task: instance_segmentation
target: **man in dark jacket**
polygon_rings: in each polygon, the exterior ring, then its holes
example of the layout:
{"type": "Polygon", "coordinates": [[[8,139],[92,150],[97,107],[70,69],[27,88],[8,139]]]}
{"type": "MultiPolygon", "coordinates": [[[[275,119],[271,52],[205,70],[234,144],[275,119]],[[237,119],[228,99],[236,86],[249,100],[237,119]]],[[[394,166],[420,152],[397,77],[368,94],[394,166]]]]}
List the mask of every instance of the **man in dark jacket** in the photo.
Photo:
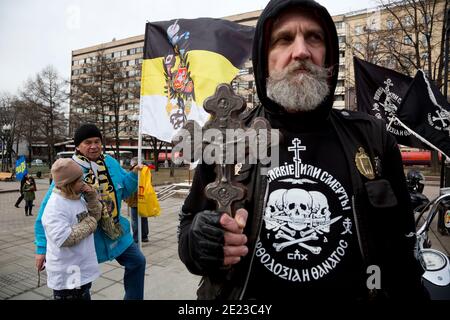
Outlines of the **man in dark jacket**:
{"type": "Polygon", "coordinates": [[[242,166],[237,179],[247,187],[247,195],[233,218],[221,212],[214,212],[215,204],[204,198],[203,189],[216,177],[211,167],[204,165],[198,166],[191,191],[184,204],[180,215],[179,248],[180,257],[190,271],[204,277],[198,292],[199,299],[299,299],[348,299],[352,300],[422,298],[423,292],[420,280],[423,271],[415,256],[414,221],[404,177],[400,153],[393,137],[386,132],[385,124],[365,114],[332,109],[334,91],[336,86],[339,61],[339,50],[336,29],[328,11],[314,1],[300,0],[271,0],[258,20],[253,47],[253,65],[258,95],[262,104],[251,113],[248,120],[258,116],[266,117],[273,128],[280,131],[279,165],[270,167],[267,175],[261,175],[261,164],[242,166]]]}
{"type": "Polygon", "coordinates": [[[19,204],[20,204],[24,197],[23,190],[22,190],[28,176],[26,173],[22,178],[21,180],[20,187],[20,195],[16,202],[14,206],[17,208],[19,208],[19,204]]]}

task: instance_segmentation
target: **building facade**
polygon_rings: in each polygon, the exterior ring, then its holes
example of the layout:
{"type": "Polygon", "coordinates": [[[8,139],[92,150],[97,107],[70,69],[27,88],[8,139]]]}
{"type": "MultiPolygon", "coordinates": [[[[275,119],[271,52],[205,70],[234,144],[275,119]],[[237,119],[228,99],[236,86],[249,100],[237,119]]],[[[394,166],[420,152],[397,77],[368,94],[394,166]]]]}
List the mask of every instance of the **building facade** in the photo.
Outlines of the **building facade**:
{"type": "MultiPolygon", "coordinates": [[[[353,63],[353,55],[357,56],[367,61],[406,73],[408,67],[414,73],[413,63],[406,67],[405,60],[416,58],[413,54],[419,55],[418,61],[421,68],[427,71],[439,69],[437,64],[442,55],[441,37],[444,5],[449,0],[438,0],[434,21],[434,28],[427,37],[425,30],[429,25],[430,20],[427,14],[412,19],[410,11],[401,6],[390,10],[375,8],[333,16],[338,34],[340,60],[334,106],[338,109],[356,109],[353,63]],[[394,49],[402,53],[409,52],[403,59],[392,59],[394,49]],[[412,37],[407,33],[415,27],[422,31],[412,37]],[[419,20],[424,22],[418,27],[419,20]],[[415,47],[412,43],[420,43],[415,47]]],[[[140,88],[140,68],[143,58],[144,35],[141,35],[72,51],[71,83],[78,81],[94,86],[99,80],[96,74],[99,68],[95,64],[95,60],[102,56],[120,65],[126,79],[118,87],[140,88]]],[[[84,104],[71,103],[70,112],[70,127],[72,133],[79,123],[86,120],[108,123],[107,127],[117,119],[120,130],[119,136],[121,148],[131,150],[137,150],[139,95],[126,95],[118,110],[111,110],[105,105],[101,120],[98,114],[84,104]]],[[[247,61],[232,84],[236,92],[245,98],[250,109],[258,103],[251,61],[247,61]]],[[[246,25],[255,26],[258,18],[262,10],[224,17],[225,19],[246,25]]],[[[111,141],[115,139],[112,135],[107,134],[111,141]]],[[[71,91],[75,90],[73,85],[71,91]]]]}

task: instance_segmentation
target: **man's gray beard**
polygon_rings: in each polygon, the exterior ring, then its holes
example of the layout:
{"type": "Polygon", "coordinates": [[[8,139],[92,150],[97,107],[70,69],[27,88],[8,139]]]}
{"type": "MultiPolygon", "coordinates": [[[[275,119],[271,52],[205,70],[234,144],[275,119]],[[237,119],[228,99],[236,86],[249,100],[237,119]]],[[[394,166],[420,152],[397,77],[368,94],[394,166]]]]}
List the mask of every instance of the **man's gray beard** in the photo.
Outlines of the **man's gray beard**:
{"type": "Polygon", "coordinates": [[[331,72],[331,68],[325,68],[315,65],[309,61],[296,61],[283,70],[273,72],[267,79],[267,96],[285,109],[288,113],[295,113],[305,111],[311,111],[318,107],[325,99],[329,95],[330,89],[327,81],[331,72]],[[302,73],[298,72],[298,68],[307,69],[302,73]]]}

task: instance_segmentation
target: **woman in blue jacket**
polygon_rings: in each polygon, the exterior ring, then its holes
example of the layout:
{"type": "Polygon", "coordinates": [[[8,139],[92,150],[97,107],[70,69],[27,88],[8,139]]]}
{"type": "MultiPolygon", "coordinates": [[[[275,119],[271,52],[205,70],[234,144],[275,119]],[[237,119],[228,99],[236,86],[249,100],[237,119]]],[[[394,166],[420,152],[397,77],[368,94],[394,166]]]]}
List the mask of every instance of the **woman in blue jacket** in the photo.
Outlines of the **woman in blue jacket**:
{"type": "MultiPolygon", "coordinates": [[[[99,129],[94,124],[84,124],[75,131],[74,142],[77,150],[72,159],[81,166],[84,174],[84,181],[92,186],[98,191],[103,205],[102,216],[97,229],[94,235],[96,252],[99,263],[114,259],[125,268],[124,280],[125,294],[124,300],[143,300],[145,270],[146,260],[142,253],[134,242],[131,234],[128,220],[120,215],[121,203],[122,199],[129,197],[137,188],[137,173],[141,166],[137,167],[131,172],[125,171],[115,159],[107,155],[102,155],[102,136],[99,129]]],[[[36,266],[40,270],[44,270],[46,248],[46,239],[41,219],[43,212],[54,186],[53,182],[41,205],[35,224],[36,266]]]]}

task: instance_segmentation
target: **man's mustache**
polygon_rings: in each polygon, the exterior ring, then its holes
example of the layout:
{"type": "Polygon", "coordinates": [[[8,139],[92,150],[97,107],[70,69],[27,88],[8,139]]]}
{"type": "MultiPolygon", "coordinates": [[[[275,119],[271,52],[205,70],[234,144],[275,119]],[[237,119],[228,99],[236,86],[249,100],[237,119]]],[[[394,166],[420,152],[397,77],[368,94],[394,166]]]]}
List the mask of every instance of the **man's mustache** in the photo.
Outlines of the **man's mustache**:
{"type": "Polygon", "coordinates": [[[328,68],[318,66],[313,63],[309,60],[296,60],[289,64],[286,68],[279,72],[275,72],[270,76],[275,79],[281,79],[287,76],[293,76],[297,75],[300,70],[305,72],[311,76],[317,77],[321,79],[326,79],[331,76],[332,72],[332,67],[328,68]]]}

